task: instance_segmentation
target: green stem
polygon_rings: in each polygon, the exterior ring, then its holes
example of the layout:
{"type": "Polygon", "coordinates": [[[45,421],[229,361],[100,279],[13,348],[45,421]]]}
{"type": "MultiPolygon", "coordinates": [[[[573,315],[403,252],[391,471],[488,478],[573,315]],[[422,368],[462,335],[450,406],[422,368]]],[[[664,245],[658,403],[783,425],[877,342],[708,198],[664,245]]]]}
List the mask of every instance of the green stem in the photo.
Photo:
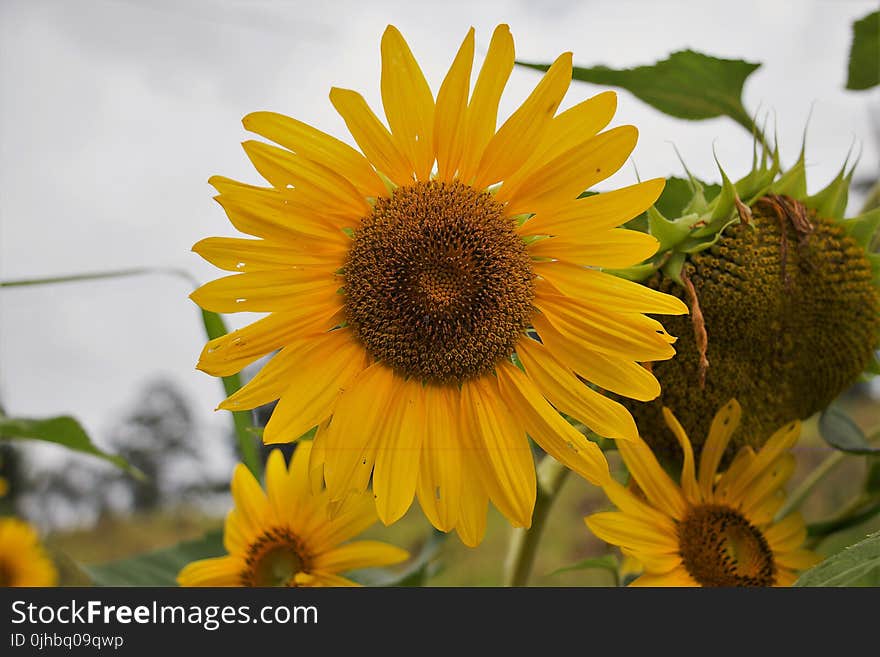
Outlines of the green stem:
{"type": "Polygon", "coordinates": [[[538,468],[538,482],[536,500],[530,529],[516,528],[512,530],[505,567],[504,586],[526,586],[531,572],[540,539],[553,503],[566,478],[569,471],[565,466],[549,456],[545,456],[538,468]]]}

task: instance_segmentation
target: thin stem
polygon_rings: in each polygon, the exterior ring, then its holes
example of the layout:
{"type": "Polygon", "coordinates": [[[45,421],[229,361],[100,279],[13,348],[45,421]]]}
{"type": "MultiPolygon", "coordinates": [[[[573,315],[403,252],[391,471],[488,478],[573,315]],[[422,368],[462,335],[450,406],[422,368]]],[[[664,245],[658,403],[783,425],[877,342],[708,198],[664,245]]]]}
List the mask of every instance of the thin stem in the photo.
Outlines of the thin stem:
{"type": "Polygon", "coordinates": [[[504,582],[505,586],[527,586],[537,550],[551,507],[569,472],[566,467],[551,457],[545,456],[538,468],[538,482],[536,498],[531,527],[529,529],[515,528],[512,532],[506,561],[504,582]]]}

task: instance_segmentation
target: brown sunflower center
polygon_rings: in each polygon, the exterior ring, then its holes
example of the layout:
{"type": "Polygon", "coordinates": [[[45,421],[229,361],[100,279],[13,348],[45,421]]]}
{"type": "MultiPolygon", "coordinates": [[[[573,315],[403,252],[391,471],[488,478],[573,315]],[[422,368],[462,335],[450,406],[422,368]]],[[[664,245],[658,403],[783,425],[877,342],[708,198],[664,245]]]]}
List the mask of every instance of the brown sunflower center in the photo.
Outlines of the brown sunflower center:
{"type": "Polygon", "coordinates": [[[526,247],[503,208],[491,195],[461,184],[430,181],[399,188],[388,198],[381,198],[355,232],[345,269],[346,319],[371,356],[405,375],[436,383],[458,382],[482,375],[492,369],[499,360],[510,356],[530,317],[533,297],[533,273],[526,247]]]}
{"type": "Polygon", "coordinates": [[[240,574],[241,586],[252,587],[288,587],[297,586],[295,579],[297,574],[309,571],[311,559],[299,538],[286,529],[276,528],[266,532],[250,545],[245,560],[246,567],[240,574]]]}
{"type": "Polygon", "coordinates": [[[702,586],[713,587],[772,586],[776,578],[776,567],[772,552],[763,534],[738,511],[722,505],[701,505],[691,509],[678,527],[681,558],[688,572],[702,586]]]}

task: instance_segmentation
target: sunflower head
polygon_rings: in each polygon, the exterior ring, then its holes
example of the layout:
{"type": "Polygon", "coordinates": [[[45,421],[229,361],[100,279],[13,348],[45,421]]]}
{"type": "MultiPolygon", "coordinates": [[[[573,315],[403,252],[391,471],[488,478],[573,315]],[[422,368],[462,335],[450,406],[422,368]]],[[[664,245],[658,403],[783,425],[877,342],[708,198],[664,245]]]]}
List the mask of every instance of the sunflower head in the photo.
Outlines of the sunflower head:
{"type": "Polygon", "coordinates": [[[561,410],[605,438],[629,438],[637,433],[629,411],[588,384],[644,401],[659,394],[658,382],[641,363],[671,358],[674,338],[645,313],[686,313],[681,300],[601,271],[640,263],[658,248],[653,236],[619,227],[654,203],[665,184],[661,178],[585,198],[581,193],[619,170],[636,144],[637,132],[633,125],[606,129],[616,109],[616,95],[606,92],[557,112],[571,82],[572,54],[561,54],[518,109],[498,126],[499,101],[514,64],[513,39],[506,25],[495,30],[473,86],[474,32],[469,31],[435,97],[400,32],[389,26],[381,41],[383,122],[357,92],[334,88],[329,96],[360,150],[288,117],[263,111],[246,116],[244,126],[281,146],[246,141],[245,152],[270,186],[262,188],[214,177],[218,200],[237,229],[258,239],[207,238],[193,248],[206,259],[234,274],[206,284],[191,296],[204,310],[268,312],[262,320],[207,344],[198,367],[223,377],[272,352],[276,353],[252,381],[220,405],[236,411],[279,400],[263,433],[265,442],[292,442],[316,426],[316,468],[335,503],[372,485],[379,516],[387,524],[400,519],[416,496],[433,525],[444,532],[454,528],[469,546],[482,541],[490,499],[516,526],[529,526],[536,493],[534,461],[527,434],[553,457],[596,484],[608,478],[607,464],[599,448],[560,416],[561,410]]]}
{"type": "Polygon", "coordinates": [[[759,446],[774,428],[794,419],[804,419],[824,408],[873,363],[875,347],[880,343],[880,260],[871,247],[880,217],[880,209],[854,219],[842,218],[852,171],[844,169],[826,189],[811,197],[806,194],[803,156],[786,174],[779,174],[777,153],[771,162],[765,158],[749,175],[734,184],[722,173],[724,183],[719,194],[707,203],[701,186],[694,181],[694,194],[679,219],[668,220],[655,209],[649,210],[651,230],[662,237],[663,251],[637,273],[648,286],[678,296],[692,307],[691,318],[665,318],[666,326],[679,337],[677,358],[654,365],[653,371],[662,385],[662,395],[650,404],[629,404],[646,441],[666,456],[682,458],[677,441],[663,421],[661,407],[669,406],[696,441],[695,447],[699,453],[713,411],[731,397],[738,397],[747,413],[732,446],[759,446]]]}
{"type": "Polygon", "coordinates": [[[27,523],[17,518],[0,518],[0,587],[40,587],[55,586],[58,581],[58,573],[52,561],[46,553],[40,542],[36,530],[27,523]]]}
{"type": "Polygon", "coordinates": [[[351,496],[343,504],[332,504],[325,490],[312,494],[308,473],[312,444],[308,440],[299,443],[288,468],[280,450],[273,450],[267,462],[265,491],[242,463],[235,468],[231,487],[235,507],[227,517],[224,533],[224,544],[227,556],[196,561],[186,566],[177,576],[181,586],[307,587],[314,586],[356,586],[340,573],[361,568],[389,565],[405,560],[408,556],[406,551],[391,545],[375,541],[349,541],[378,520],[373,502],[367,495],[351,496]]]}
{"type": "Polygon", "coordinates": [[[797,421],[788,423],[772,435],[758,452],[747,446],[740,449],[726,472],[717,472],[723,455],[740,422],[741,410],[737,401],[730,401],[715,415],[698,461],[695,457],[693,447],[681,424],[667,408],[662,412],[685,457],[678,484],[660,466],[652,451],[642,439],[617,443],[634,485],[635,492],[610,479],[604,491],[619,510],[594,514],[585,519],[589,528],[604,541],[619,546],[624,555],[642,564],[643,574],[631,583],[637,586],[694,586],[717,587],[752,586],[788,586],[796,580],[796,571],[815,565],[819,557],[801,547],[807,533],[799,514],[791,514],[778,521],[774,518],[785,500],[783,488],[794,469],[794,458],[789,451],[799,437],[800,427],[797,421]]]}

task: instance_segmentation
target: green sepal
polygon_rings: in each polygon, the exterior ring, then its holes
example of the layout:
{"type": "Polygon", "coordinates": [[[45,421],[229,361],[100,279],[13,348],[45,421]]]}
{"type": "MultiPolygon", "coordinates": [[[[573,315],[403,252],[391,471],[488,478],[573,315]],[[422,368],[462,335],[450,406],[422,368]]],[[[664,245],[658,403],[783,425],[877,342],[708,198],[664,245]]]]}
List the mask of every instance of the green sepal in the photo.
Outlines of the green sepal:
{"type": "Polygon", "coordinates": [[[684,284],[681,275],[686,260],[687,254],[680,252],[673,252],[662,267],[663,273],[677,284],[684,287],[684,284]]]}
{"type": "Polygon", "coordinates": [[[652,263],[645,263],[647,264],[638,265],[622,269],[605,269],[606,272],[633,282],[642,282],[648,279],[657,271],[658,267],[652,263]]]}
{"type": "Polygon", "coordinates": [[[705,250],[717,242],[727,227],[736,224],[740,221],[739,217],[733,217],[710,233],[706,236],[696,237],[697,232],[692,233],[692,237],[682,242],[677,250],[686,254],[694,254],[705,250]]]}
{"type": "Polygon", "coordinates": [[[757,147],[753,152],[753,161],[752,170],[745,176],[737,181],[734,186],[740,198],[749,206],[769,191],[774,179],[780,171],[779,151],[777,146],[773,152],[772,158],[768,158],[768,149],[762,149],[760,164],[757,157],[757,147]]]}
{"type": "Polygon", "coordinates": [[[876,375],[880,375],[880,359],[875,351],[875,353],[865,370],[865,374],[876,375]]]}
{"type": "Polygon", "coordinates": [[[868,250],[880,226],[880,206],[854,218],[843,219],[839,222],[844,228],[849,236],[854,240],[863,248],[868,250]]]}
{"type": "MultiPolygon", "coordinates": [[[[775,194],[787,196],[797,199],[803,199],[807,193],[807,187],[805,163],[805,139],[804,141],[798,159],[792,167],[780,175],[778,179],[770,185],[769,191],[775,194]]],[[[775,157],[778,157],[778,148],[775,157]]]]}
{"type": "Polygon", "coordinates": [[[688,214],[672,221],[666,218],[653,206],[647,210],[649,233],[659,241],[658,252],[664,252],[671,249],[683,241],[691,231],[693,226],[699,219],[699,214],[688,214]]]}
{"type": "Polygon", "coordinates": [[[847,171],[848,157],[838,174],[826,187],[816,194],[803,199],[804,205],[816,211],[819,215],[838,220],[842,219],[846,209],[849,188],[855,168],[854,166],[847,171]]]}

